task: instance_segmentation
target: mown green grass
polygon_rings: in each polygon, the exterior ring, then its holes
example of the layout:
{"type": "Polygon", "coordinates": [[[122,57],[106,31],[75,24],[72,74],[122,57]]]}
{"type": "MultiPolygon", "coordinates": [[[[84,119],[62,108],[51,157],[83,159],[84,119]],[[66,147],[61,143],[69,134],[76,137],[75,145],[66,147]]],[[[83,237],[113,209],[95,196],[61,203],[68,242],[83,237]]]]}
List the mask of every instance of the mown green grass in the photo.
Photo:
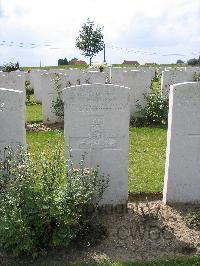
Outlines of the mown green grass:
{"type": "MultiPolygon", "coordinates": [[[[130,128],[129,147],[129,167],[128,171],[129,175],[129,192],[133,193],[148,192],[161,192],[163,187],[164,165],[165,158],[166,138],[166,130],[159,128],[130,128]]],[[[63,145],[64,141],[63,130],[59,133],[56,131],[50,131],[46,132],[33,132],[27,133],[27,142],[31,153],[39,154],[44,151],[48,153],[51,150],[55,148],[57,144],[63,145]]]]}
{"type": "Polygon", "coordinates": [[[165,260],[161,260],[146,262],[114,262],[96,263],[77,263],[73,265],[80,266],[87,266],[85,265],[95,266],[99,265],[106,266],[179,266],[199,266],[200,264],[200,256],[192,256],[188,257],[184,256],[183,257],[167,259],[165,260]]]}
{"type": "Polygon", "coordinates": [[[42,105],[40,104],[36,104],[34,105],[27,105],[26,108],[26,121],[29,123],[35,123],[42,122],[42,105]]]}
{"type": "Polygon", "coordinates": [[[78,68],[83,69],[88,67],[90,65],[85,64],[87,65],[82,64],[84,65],[65,65],[59,66],[61,65],[57,66],[52,66],[36,67],[31,67],[33,66],[27,67],[23,67],[23,70],[26,71],[30,69],[42,69],[46,70],[55,69],[65,69],[74,68],[78,68]]]}
{"type": "Polygon", "coordinates": [[[166,129],[158,128],[130,128],[129,147],[129,191],[134,193],[147,192],[161,192],[163,187],[164,165],[165,160],[166,140],[166,129]]]}
{"type": "Polygon", "coordinates": [[[30,102],[27,102],[26,100],[26,121],[29,123],[35,123],[42,122],[43,119],[42,114],[42,106],[41,104],[37,104],[35,101],[34,95],[31,95],[30,98],[30,102]]]}
{"type": "Polygon", "coordinates": [[[48,131],[32,132],[28,132],[26,136],[27,136],[27,142],[28,148],[30,153],[32,153],[36,155],[40,155],[41,153],[42,152],[49,153],[54,149],[56,149],[56,146],[59,145],[63,146],[63,150],[64,148],[64,136],[63,131],[53,130],[55,131],[48,131]]]}

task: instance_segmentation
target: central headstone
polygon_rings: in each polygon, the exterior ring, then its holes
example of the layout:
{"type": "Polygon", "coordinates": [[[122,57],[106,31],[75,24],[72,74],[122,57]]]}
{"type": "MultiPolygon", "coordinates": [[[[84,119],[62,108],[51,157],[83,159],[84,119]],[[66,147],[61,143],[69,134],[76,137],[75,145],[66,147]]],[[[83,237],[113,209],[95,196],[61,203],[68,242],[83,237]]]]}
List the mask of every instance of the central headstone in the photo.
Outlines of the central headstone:
{"type": "Polygon", "coordinates": [[[64,117],[65,137],[66,145],[71,146],[73,162],[77,168],[84,153],[86,153],[85,167],[94,168],[99,167],[101,174],[109,175],[109,186],[104,194],[101,204],[107,204],[111,205],[126,204],[128,199],[128,149],[129,119],[130,114],[129,105],[129,89],[121,86],[109,84],[82,84],[84,85],[74,86],[63,90],[63,96],[65,112],[64,117]]]}

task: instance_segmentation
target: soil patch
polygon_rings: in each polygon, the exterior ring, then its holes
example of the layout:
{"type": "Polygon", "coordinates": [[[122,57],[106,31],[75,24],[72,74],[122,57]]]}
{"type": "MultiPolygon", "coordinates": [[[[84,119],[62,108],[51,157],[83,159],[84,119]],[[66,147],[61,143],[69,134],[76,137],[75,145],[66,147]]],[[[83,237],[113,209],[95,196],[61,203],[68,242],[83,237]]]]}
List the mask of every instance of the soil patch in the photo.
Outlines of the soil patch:
{"type": "Polygon", "coordinates": [[[183,205],[177,206],[168,206],[159,201],[152,201],[150,202],[141,202],[129,203],[127,209],[122,213],[107,213],[102,211],[101,215],[94,216],[94,223],[101,223],[107,228],[108,236],[97,245],[95,246],[76,247],[68,249],[54,250],[49,251],[48,255],[39,259],[32,263],[29,258],[18,259],[13,261],[13,258],[0,254],[2,265],[30,265],[66,265],[70,263],[81,262],[126,261],[133,261],[162,259],[176,256],[200,254],[200,230],[196,230],[188,227],[187,222],[187,214],[196,211],[200,211],[200,206],[183,205]]]}
{"type": "Polygon", "coordinates": [[[34,123],[30,124],[26,124],[26,131],[29,132],[36,131],[36,132],[40,131],[44,131],[59,130],[63,130],[64,126],[64,124],[62,123],[58,123],[47,125],[43,123],[34,123]]]}

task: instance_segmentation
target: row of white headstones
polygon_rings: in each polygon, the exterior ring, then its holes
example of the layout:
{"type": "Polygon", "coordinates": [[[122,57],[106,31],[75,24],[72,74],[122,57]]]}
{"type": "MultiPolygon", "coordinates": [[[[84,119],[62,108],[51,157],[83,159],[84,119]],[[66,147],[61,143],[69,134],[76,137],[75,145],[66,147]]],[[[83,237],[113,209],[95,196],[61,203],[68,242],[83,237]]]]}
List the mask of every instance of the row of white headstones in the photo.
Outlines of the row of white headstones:
{"type": "MultiPolygon", "coordinates": [[[[130,111],[131,89],[117,85],[107,84],[87,84],[68,87],[63,90],[63,97],[65,113],[64,119],[65,131],[65,144],[71,146],[74,163],[77,167],[82,155],[86,152],[86,166],[95,168],[98,164],[100,167],[100,174],[109,174],[110,178],[109,187],[105,192],[103,197],[102,204],[108,204],[115,205],[127,203],[128,195],[128,134],[130,111]]],[[[163,201],[167,203],[180,202],[200,202],[200,125],[197,120],[200,115],[200,83],[190,82],[178,84],[171,86],[169,106],[169,117],[166,158],[163,201]]],[[[15,90],[1,88],[0,93],[0,146],[1,150],[8,145],[14,148],[19,144],[26,146],[25,135],[25,115],[24,92],[15,90]]]]}
{"type": "Polygon", "coordinates": [[[52,107],[52,102],[56,100],[58,95],[53,81],[59,77],[60,90],[70,86],[78,85],[83,84],[91,84],[98,83],[102,84],[109,83],[116,84],[124,86],[131,88],[130,97],[131,109],[131,113],[135,113],[139,110],[136,107],[137,103],[144,107],[144,98],[143,94],[150,92],[151,79],[155,76],[155,70],[146,68],[142,69],[132,68],[113,68],[111,69],[107,69],[102,73],[98,71],[92,70],[86,70],[84,71],[79,69],[65,70],[60,69],[56,70],[34,70],[29,73],[18,72],[20,74],[13,73],[5,74],[4,72],[0,73],[0,87],[11,88],[11,89],[20,88],[23,86],[23,90],[25,90],[24,86],[25,80],[30,81],[30,85],[34,90],[34,95],[37,103],[42,103],[43,123],[50,124],[60,122],[61,119],[54,114],[52,107]]]}
{"type": "Polygon", "coordinates": [[[181,67],[176,69],[164,68],[157,68],[159,69],[143,67],[137,68],[106,68],[103,73],[95,70],[67,69],[37,70],[33,70],[29,73],[25,72],[14,72],[8,73],[0,72],[0,87],[14,89],[19,88],[25,91],[25,80],[30,82],[31,87],[34,89],[34,95],[37,102],[42,104],[43,122],[47,124],[51,124],[56,122],[60,122],[62,120],[57,116],[56,116],[52,106],[52,101],[57,99],[58,94],[57,93],[53,80],[57,79],[57,74],[60,79],[60,89],[62,90],[66,87],[88,83],[92,84],[95,83],[102,83],[100,84],[110,83],[128,87],[131,89],[130,94],[130,108],[131,114],[137,116],[138,109],[137,106],[145,107],[144,94],[150,92],[151,81],[155,74],[155,69],[158,74],[162,74],[161,81],[161,95],[168,95],[170,85],[179,83],[193,81],[194,72],[200,72],[200,67],[181,67]]]}

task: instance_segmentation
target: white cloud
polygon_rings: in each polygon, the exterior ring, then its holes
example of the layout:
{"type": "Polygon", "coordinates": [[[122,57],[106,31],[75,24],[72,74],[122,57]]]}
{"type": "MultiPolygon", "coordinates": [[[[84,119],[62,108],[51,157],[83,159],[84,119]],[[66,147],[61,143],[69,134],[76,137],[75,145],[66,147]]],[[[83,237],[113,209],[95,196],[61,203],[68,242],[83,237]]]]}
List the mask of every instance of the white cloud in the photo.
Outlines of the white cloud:
{"type": "MultiPolygon", "coordinates": [[[[104,26],[104,34],[106,43],[125,48],[134,48],[136,51],[142,49],[150,53],[157,51],[158,55],[151,56],[139,53],[127,53],[126,50],[119,50],[107,49],[107,55],[110,62],[120,62],[124,59],[136,59],[141,62],[158,60],[163,62],[175,60],[174,57],[162,57],[163,49],[165,49],[166,53],[171,52],[175,53],[178,48],[183,50],[178,53],[187,53],[186,58],[190,56],[191,51],[198,50],[200,30],[199,26],[200,22],[200,4],[199,0],[192,0],[188,1],[184,0],[142,0],[138,1],[134,0],[125,0],[121,1],[111,0],[75,0],[71,1],[61,0],[36,0],[32,1],[22,0],[0,0],[0,28],[2,40],[6,40],[8,45],[10,41],[15,41],[15,46],[0,46],[1,59],[0,64],[4,61],[12,61],[20,59],[21,63],[30,65],[35,64],[41,59],[46,64],[57,64],[58,58],[66,57],[69,59],[72,57],[78,57],[83,59],[79,51],[75,50],[75,39],[82,24],[88,17],[97,23],[104,26]],[[16,47],[21,41],[27,44],[36,43],[38,47],[34,49],[28,48],[16,47]],[[55,50],[43,46],[48,42],[54,46],[61,49],[55,50]]],[[[97,58],[102,56],[102,52],[97,58]]]]}

